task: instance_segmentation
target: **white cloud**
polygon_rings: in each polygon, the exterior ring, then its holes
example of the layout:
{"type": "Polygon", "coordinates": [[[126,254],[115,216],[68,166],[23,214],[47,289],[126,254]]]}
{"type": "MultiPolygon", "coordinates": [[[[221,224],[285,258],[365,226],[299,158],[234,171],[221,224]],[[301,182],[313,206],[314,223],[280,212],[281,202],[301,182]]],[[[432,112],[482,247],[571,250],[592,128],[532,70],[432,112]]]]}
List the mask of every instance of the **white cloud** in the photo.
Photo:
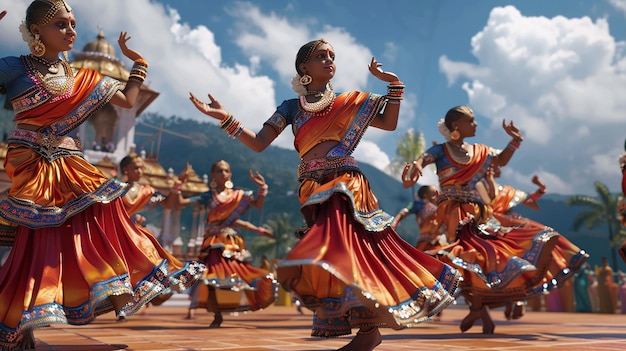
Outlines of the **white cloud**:
{"type": "MultiPolygon", "coordinates": [[[[488,130],[480,129],[478,133],[490,136],[488,143],[502,147],[508,138],[501,128],[501,119],[513,120],[523,131],[525,141],[515,158],[523,158],[525,170],[544,167],[547,179],[554,183],[554,191],[568,193],[589,193],[595,180],[603,181],[613,188],[612,184],[618,184],[617,163],[601,162],[596,158],[622,143],[624,129],[624,111],[626,107],[626,60],[622,48],[625,44],[612,38],[607,19],[579,18],[524,16],[513,6],[493,8],[484,28],[471,39],[472,51],[478,63],[456,62],[444,56],[440,57],[440,68],[446,75],[450,84],[460,82],[477,114],[492,121],[488,130]],[[582,177],[593,161],[594,172],[582,177]],[[554,174],[564,174],[560,180],[554,174]]],[[[613,1],[615,7],[624,2],[613,1]]]]}
{"type": "MultiPolygon", "coordinates": [[[[201,120],[211,120],[195,109],[188,100],[188,93],[192,92],[204,100],[209,92],[251,130],[258,130],[284,98],[276,99],[277,84],[290,89],[290,81],[295,72],[294,62],[296,53],[300,46],[308,41],[323,37],[333,45],[336,51],[337,74],[333,80],[334,91],[365,90],[373,78],[367,69],[373,53],[342,27],[322,26],[314,19],[281,17],[273,13],[264,13],[252,3],[232,3],[227,11],[230,33],[245,56],[246,61],[230,64],[223,61],[222,50],[212,30],[204,25],[190,26],[176,9],[151,0],[110,0],[105,1],[73,1],[71,4],[77,17],[79,43],[88,43],[101,28],[109,42],[116,48],[118,57],[120,53],[116,42],[119,31],[127,31],[132,38],[127,45],[142,54],[149,63],[149,71],[146,84],[161,95],[146,109],[167,116],[173,115],[201,120]],[[275,80],[266,73],[268,68],[279,77],[275,80]]],[[[14,45],[18,54],[26,49],[17,29],[31,0],[16,0],[2,6],[10,13],[3,20],[3,26],[15,27],[15,36],[3,36],[3,45],[14,45]]],[[[374,144],[388,134],[372,127],[362,141],[364,149],[376,156],[374,161],[364,160],[383,170],[388,165],[389,157],[374,144]]],[[[402,110],[399,126],[406,125],[415,118],[416,97],[407,94],[402,110]]],[[[273,144],[292,149],[293,138],[288,128],[273,144]]],[[[393,43],[386,43],[386,54],[392,54],[397,49],[393,43]]],[[[131,65],[130,60],[120,57],[127,66],[131,65]]]]}
{"type": "Polygon", "coordinates": [[[384,170],[388,166],[390,162],[390,158],[380,148],[377,144],[369,141],[362,140],[354,152],[353,155],[358,162],[367,163],[379,169],[384,170]]]}
{"type": "Polygon", "coordinates": [[[626,14],[626,0],[609,0],[609,3],[624,14],[625,16],[626,14]]]}

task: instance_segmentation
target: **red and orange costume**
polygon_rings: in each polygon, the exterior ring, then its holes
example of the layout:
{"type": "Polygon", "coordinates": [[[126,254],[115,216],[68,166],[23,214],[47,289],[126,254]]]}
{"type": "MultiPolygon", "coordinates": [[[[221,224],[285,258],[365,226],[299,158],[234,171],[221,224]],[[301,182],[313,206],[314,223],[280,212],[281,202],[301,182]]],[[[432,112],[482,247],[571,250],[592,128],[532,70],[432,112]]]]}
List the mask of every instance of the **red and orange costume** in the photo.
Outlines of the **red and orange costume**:
{"type": "Polygon", "coordinates": [[[79,141],[70,136],[79,125],[110,100],[122,84],[93,70],[79,69],[73,79],[73,87],[65,95],[53,96],[30,69],[25,56],[0,59],[0,85],[6,88],[15,113],[15,120],[18,124],[39,127],[36,131],[17,129],[9,136],[5,168],[12,183],[8,199],[0,201],[3,243],[13,247],[5,263],[0,269],[0,348],[4,350],[19,348],[24,334],[34,328],[56,323],[80,325],[90,323],[96,316],[114,310],[108,297],[114,295],[131,295],[130,302],[120,311],[130,316],[168,287],[184,288],[191,285],[205,268],[201,263],[180,264],[165,258],[163,249],[152,242],[147,233],[137,228],[131,221],[121,199],[128,185],[106,176],[84,159],[79,141]]]}
{"type": "Polygon", "coordinates": [[[246,248],[245,240],[242,235],[237,232],[236,221],[249,209],[253,194],[250,190],[236,189],[231,192],[227,198],[220,198],[213,190],[194,197],[189,200],[197,201],[205,207],[207,214],[205,234],[199,257],[200,261],[204,262],[207,268],[202,280],[195,285],[192,294],[192,300],[189,309],[205,308],[209,311],[216,312],[254,311],[265,308],[272,304],[277,297],[277,291],[278,285],[274,277],[269,271],[252,265],[250,252],[246,248]],[[212,307],[209,301],[209,293],[208,285],[212,285],[216,290],[219,311],[212,311],[212,307]],[[229,293],[223,294],[227,297],[221,299],[219,290],[235,293],[236,298],[228,297],[229,293]]]}
{"type": "Polygon", "coordinates": [[[458,271],[419,251],[399,237],[391,227],[393,217],[381,210],[366,178],[361,172],[351,154],[372,120],[383,109],[386,99],[379,95],[353,91],[338,95],[326,113],[310,113],[303,110],[297,99],[285,100],[266,123],[281,133],[290,123],[295,136],[294,146],[301,156],[319,143],[326,141],[337,141],[336,145],[322,158],[301,162],[298,168],[299,198],[302,204],[301,211],[308,224],[307,231],[285,260],[278,264],[277,276],[283,287],[297,295],[304,305],[315,312],[312,336],[330,337],[351,334],[351,329],[372,326],[386,326],[396,329],[412,326],[427,320],[451,303],[460,277],[458,271]]]}
{"type": "MultiPolygon", "coordinates": [[[[423,165],[436,163],[441,190],[438,200],[438,218],[446,224],[448,240],[451,244],[440,251],[441,259],[462,269],[464,273],[462,292],[475,309],[503,306],[510,301],[517,301],[538,296],[558,286],[565,280],[573,276],[587,258],[587,254],[578,248],[572,249],[572,253],[558,252],[562,249],[558,243],[563,239],[554,229],[526,219],[498,214],[492,206],[483,202],[475,185],[484,178],[492,158],[500,152],[483,144],[474,144],[470,160],[465,163],[456,162],[445,144],[437,144],[425,152],[423,165]],[[557,257],[566,257],[564,262],[557,257]]],[[[515,197],[515,188],[502,193],[502,198],[495,201],[494,206],[501,211],[512,198],[505,198],[505,193],[515,197]]],[[[493,324],[483,325],[483,332],[493,333],[493,324]]],[[[471,323],[463,321],[461,329],[471,328],[471,323]]],[[[483,323],[489,318],[487,314],[482,314],[483,323]]]]}

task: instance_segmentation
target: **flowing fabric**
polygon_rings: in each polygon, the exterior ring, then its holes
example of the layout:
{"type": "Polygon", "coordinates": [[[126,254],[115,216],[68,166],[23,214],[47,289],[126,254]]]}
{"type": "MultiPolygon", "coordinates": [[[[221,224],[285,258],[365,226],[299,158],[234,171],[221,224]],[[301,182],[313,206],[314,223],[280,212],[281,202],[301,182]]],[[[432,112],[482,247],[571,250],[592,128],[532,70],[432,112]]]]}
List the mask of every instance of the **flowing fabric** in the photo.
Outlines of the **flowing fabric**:
{"type": "Polygon", "coordinates": [[[172,260],[159,245],[154,243],[150,234],[139,229],[131,221],[121,199],[128,185],[106,177],[83,158],[79,141],[69,136],[82,123],[107,102],[119,89],[121,83],[91,70],[82,69],[75,73],[72,93],[53,97],[30,71],[24,57],[9,57],[0,60],[0,85],[7,88],[17,122],[40,127],[36,132],[16,128],[9,138],[5,169],[12,183],[8,199],[0,201],[0,219],[6,234],[11,227],[15,229],[5,242],[13,246],[5,264],[0,269],[0,349],[5,350],[20,349],[24,334],[35,328],[57,323],[80,325],[92,322],[96,316],[113,310],[109,296],[126,295],[131,299],[120,311],[130,316],[167,288],[183,289],[191,285],[205,268],[202,264],[191,262],[183,264],[172,260]]]}
{"type": "MultiPolygon", "coordinates": [[[[619,204],[619,212],[622,218],[622,225],[626,228],[626,171],[625,167],[622,171],[622,200],[619,204]]],[[[626,261],[626,240],[621,244],[618,251],[625,263],[626,261]]]]}
{"type": "Polygon", "coordinates": [[[436,163],[442,191],[438,199],[438,218],[446,222],[448,239],[452,244],[439,251],[441,259],[462,269],[464,273],[463,291],[466,296],[479,298],[483,304],[494,307],[501,306],[509,302],[533,298],[560,286],[576,272],[587,258],[587,254],[569,242],[552,228],[507,212],[511,205],[520,202],[514,198],[520,194],[514,189],[508,188],[500,193],[501,198],[493,199],[493,206],[483,203],[475,185],[483,179],[491,160],[500,151],[481,144],[472,144],[473,154],[467,163],[456,162],[445,143],[431,147],[424,155],[425,164],[436,163]]]}
{"type": "Polygon", "coordinates": [[[207,213],[206,228],[199,258],[206,265],[207,269],[203,276],[202,280],[195,285],[191,292],[192,300],[189,309],[204,308],[213,312],[233,312],[254,311],[265,308],[272,304],[277,299],[278,285],[273,275],[268,270],[253,266],[251,262],[251,254],[246,248],[245,241],[242,235],[238,233],[235,223],[249,208],[253,192],[236,189],[229,198],[221,199],[211,191],[191,199],[205,206],[207,213]],[[213,311],[209,298],[210,293],[216,294],[219,311],[213,311]],[[209,286],[215,288],[214,292],[209,290],[209,286]]]}
{"type": "Polygon", "coordinates": [[[302,204],[301,211],[308,224],[306,233],[290,252],[287,258],[278,264],[277,275],[282,286],[301,300],[303,305],[315,312],[312,336],[331,337],[350,334],[352,328],[383,326],[399,329],[412,326],[429,319],[451,303],[460,278],[458,271],[419,251],[399,237],[391,227],[393,217],[381,210],[366,178],[360,171],[356,162],[350,155],[373,118],[384,108],[385,100],[382,96],[353,91],[338,95],[327,114],[308,114],[301,108],[297,99],[286,100],[266,123],[280,131],[291,123],[295,135],[294,146],[301,156],[320,142],[332,140],[338,142],[324,158],[303,162],[298,166],[299,197],[302,204]]]}
{"type": "MultiPolygon", "coordinates": [[[[152,186],[145,184],[135,184],[138,188],[136,196],[131,199],[127,194],[121,198],[125,208],[132,220],[133,216],[141,211],[150,205],[154,205],[165,200],[166,196],[159,192],[152,186]]],[[[170,269],[179,270],[184,267],[184,263],[178,259],[168,251],[163,248],[158,241],[155,235],[144,226],[138,225],[138,229],[146,233],[146,235],[153,243],[158,250],[161,257],[168,260],[170,267],[170,269]]],[[[174,294],[168,291],[149,301],[151,304],[157,306],[162,304],[174,295],[174,294]]]]}
{"type": "Polygon", "coordinates": [[[444,239],[442,244],[441,236],[445,234],[445,228],[439,221],[437,217],[437,207],[435,204],[421,200],[416,200],[407,206],[408,213],[416,215],[416,221],[419,227],[419,235],[415,247],[421,251],[439,251],[437,250],[446,244],[444,239]]]}

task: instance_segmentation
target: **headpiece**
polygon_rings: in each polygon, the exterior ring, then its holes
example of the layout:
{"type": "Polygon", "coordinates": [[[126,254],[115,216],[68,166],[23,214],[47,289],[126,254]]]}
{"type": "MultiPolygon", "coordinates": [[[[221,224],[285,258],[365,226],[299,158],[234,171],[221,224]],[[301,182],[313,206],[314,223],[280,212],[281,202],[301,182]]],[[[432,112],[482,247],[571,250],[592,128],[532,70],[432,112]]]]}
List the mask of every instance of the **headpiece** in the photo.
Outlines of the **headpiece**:
{"type": "Polygon", "coordinates": [[[36,0],[47,3],[51,5],[51,7],[37,24],[43,26],[49,23],[53,19],[56,14],[61,8],[65,8],[67,12],[71,12],[72,10],[68,3],[64,0],[36,0]]]}

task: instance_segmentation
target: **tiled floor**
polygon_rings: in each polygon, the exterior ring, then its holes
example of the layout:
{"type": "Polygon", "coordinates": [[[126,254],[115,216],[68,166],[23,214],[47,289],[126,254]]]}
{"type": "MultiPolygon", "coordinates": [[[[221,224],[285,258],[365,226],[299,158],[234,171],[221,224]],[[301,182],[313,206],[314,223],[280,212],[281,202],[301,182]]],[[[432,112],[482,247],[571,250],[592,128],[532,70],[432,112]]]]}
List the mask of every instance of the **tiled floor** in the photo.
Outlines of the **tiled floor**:
{"type": "MultiPolygon", "coordinates": [[[[122,323],[116,323],[113,314],[102,316],[93,323],[85,326],[54,325],[50,327],[36,330],[37,346],[35,350],[80,351],[147,350],[153,351],[196,350],[235,350],[239,351],[266,350],[297,351],[335,350],[347,343],[351,337],[324,339],[310,337],[311,313],[307,310],[303,316],[296,312],[295,307],[273,306],[266,310],[236,315],[227,315],[220,329],[207,329],[213,317],[205,311],[198,310],[193,320],[186,320],[186,301],[180,300],[157,307],[152,307],[122,323]]],[[[467,312],[466,306],[457,305],[445,310],[441,321],[421,324],[417,327],[398,331],[382,328],[383,342],[376,351],[417,350],[503,350],[510,351],[550,349],[555,351],[594,350],[626,350],[626,315],[622,315],[528,312],[521,320],[506,321],[501,310],[492,310],[492,317],[496,324],[495,335],[483,335],[481,326],[477,325],[465,333],[460,333],[459,324],[467,312]]]]}

